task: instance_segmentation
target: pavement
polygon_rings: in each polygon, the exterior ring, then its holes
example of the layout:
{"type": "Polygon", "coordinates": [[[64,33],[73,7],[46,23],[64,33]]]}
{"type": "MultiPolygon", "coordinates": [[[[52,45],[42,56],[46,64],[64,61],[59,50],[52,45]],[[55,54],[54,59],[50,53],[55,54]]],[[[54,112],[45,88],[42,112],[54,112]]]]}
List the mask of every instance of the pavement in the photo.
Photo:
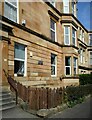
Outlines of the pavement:
{"type": "Polygon", "coordinates": [[[80,104],[75,105],[73,108],[69,108],[61,112],[55,114],[49,117],[50,118],[91,118],[92,120],[92,98],[90,98],[84,102],[80,104]]]}
{"type": "Polygon", "coordinates": [[[8,110],[3,111],[2,113],[2,117],[3,119],[6,118],[14,118],[12,119],[17,118],[22,118],[20,119],[27,118],[38,118],[38,117],[25,111],[19,107],[17,105],[16,107],[8,110]]]}
{"type": "MultiPolygon", "coordinates": [[[[92,118],[92,98],[87,99],[85,102],[84,102],[80,104],[75,105],[73,108],[69,108],[57,113],[50,116],[47,118],[60,118],[58,119],[63,118],[92,118]]],[[[21,118],[22,120],[26,120],[26,119],[28,120],[28,118],[33,119],[37,119],[39,118],[40,120],[45,118],[41,118],[35,115],[29,113],[23,110],[17,106],[17,107],[7,110],[3,111],[2,113],[2,117],[3,119],[1,120],[9,120],[7,119],[12,120],[9,118],[17,118],[17,119],[18,120],[18,118],[21,118]]]]}

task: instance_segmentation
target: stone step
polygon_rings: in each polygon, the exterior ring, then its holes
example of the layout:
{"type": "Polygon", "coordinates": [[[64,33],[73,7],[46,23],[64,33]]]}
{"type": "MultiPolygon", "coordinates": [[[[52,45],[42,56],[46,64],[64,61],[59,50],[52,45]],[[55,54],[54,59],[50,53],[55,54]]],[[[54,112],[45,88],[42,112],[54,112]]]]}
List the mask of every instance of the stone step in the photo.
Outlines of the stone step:
{"type": "Polygon", "coordinates": [[[13,101],[3,102],[5,103],[0,103],[0,110],[5,110],[9,108],[15,107],[16,105],[15,101],[11,100],[13,101]]]}
{"type": "Polygon", "coordinates": [[[16,101],[13,99],[16,99],[12,96],[11,92],[7,90],[2,90],[4,91],[0,92],[0,111],[10,109],[16,106],[16,101]]]}

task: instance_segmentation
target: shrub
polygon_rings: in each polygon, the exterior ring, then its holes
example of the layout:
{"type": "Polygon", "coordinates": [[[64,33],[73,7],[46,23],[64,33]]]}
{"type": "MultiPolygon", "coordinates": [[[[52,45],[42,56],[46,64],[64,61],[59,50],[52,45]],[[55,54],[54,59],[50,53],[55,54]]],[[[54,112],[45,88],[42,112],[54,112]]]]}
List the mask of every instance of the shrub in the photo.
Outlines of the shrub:
{"type": "Polygon", "coordinates": [[[68,105],[70,107],[74,106],[75,104],[80,103],[84,100],[85,96],[89,95],[90,93],[92,96],[92,86],[90,83],[89,85],[85,85],[75,86],[68,86],[68,87],[64,89],[64,93],[66,93],[64,95],[65,101],[68,105]]]}
{"type": "Polygon", "coordinates": [[[79,77],[79,81],[80,85],[92,84],[92,74],[80,74],[79,77]]]}

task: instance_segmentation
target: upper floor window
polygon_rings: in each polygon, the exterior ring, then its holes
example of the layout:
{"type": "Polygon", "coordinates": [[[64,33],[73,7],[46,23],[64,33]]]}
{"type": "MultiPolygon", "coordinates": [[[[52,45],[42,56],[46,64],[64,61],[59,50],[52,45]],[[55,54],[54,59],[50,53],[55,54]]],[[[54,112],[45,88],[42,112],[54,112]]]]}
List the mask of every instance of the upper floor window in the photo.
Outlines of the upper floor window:
{"type": "Polygon", "coordinates": [[[82,40],[84,43],[84,30],[82,33],[82,40]]]}
{"type": "Polygon", "coordinates": [[[77,58],[74,57],[73,61],[74,63],[74,75],[78,74],[77,73],[77,58]]]}
{"type": "Polygon", "coordinates": [[[67,56],[65,58],[65,74],[67,75],[71,75],[71,57],[67,56]]]}
{"type": "Polygon", "coordinates": [[[92,65],[92,52],[90,52],[90,65],[92,65]]]}
{"type": "Polygon", "coordinates": [[[70,45],[70,27],[68,26],[64,26],[64,44],[66,45],[70,45]]]}
{"type": "Polygon", "coordinates": [[[4,16],[11,20],[15,22],[17,22],[17,11],[18,7],[17,9],[18,4],[17,6],[18,3],[17,0],[5,0],[4,5],[4,16]]]}
{"type": "Polygon", "coordinates": [[[69,13],[69,0],[63,0],[64,13],[69,13]]]}
{"type": "Polygon", "coordinates": [[[76,45],[76,31],[73,27],[72,29],[72,41],[73,45],[76,45]]]}
{"type": "Polygon", "coordinates": [[[80,48],[80,62],[83,63],[83,50],[84,49],[80,48]]]}
{"type": "Polygon", "coordinates": [[[51,54],[51,74],[52,76],[56,76],[56,65],[57,67],[56,61],[57,57],[56,59],[57,56],[55,54],[51,54]]]}
{"type": "Polygon", "coordinates": [[[55,0],[49,0],[49,1],[55,8],[55,0]]]}
{"type": "Polygon", "coordinates": [[[89,34],[89,45],[91,45],[92,47],[92,34],[89,34]]]}
{"type": "Polygon", "coordinates": [[[82,29],[80,29],[80,40],[82,40],[82,29]]]}
{"type": "Polygon", "coordinates": [[[75,12],[75,5],[74,0],[72,0],[72,14],[76,13],[75,12]]]}
{"type": "Polygon", "coordinates": [[[52,19],[50,19],[50,25],[51,37],[52,41],[56,41],[56,22],[52,19]]]}

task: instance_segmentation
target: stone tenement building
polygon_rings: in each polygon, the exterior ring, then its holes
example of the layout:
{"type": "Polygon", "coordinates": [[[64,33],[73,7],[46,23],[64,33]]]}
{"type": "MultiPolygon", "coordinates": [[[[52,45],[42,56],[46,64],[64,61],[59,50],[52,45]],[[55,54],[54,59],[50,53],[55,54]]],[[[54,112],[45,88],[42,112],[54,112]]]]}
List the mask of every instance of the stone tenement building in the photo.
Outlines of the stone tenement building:
{"type": "Polygon", "coordinates": [[[79,21],[77,18],[77,0],[64,0],[61,2],[57,0],[56,2],[53,2],[53,0],[48,0],[47,2],[43,0],[37,0],[37,2],[22,2],[19,0],[14,0],[14,2],[11,1],[13,0],[5,0],[1,2],[0,3],[0,39],[0,84],[7,85],[7,80],[3,71],[3,69],[16,80],[21,82],[22,81],[26,82],[30,80],[30,85],[46,84],[57,85],[61,85],[79,84],[78,74],[88,74],[92,73],[92,31],[88,31],[79,21]]]}

